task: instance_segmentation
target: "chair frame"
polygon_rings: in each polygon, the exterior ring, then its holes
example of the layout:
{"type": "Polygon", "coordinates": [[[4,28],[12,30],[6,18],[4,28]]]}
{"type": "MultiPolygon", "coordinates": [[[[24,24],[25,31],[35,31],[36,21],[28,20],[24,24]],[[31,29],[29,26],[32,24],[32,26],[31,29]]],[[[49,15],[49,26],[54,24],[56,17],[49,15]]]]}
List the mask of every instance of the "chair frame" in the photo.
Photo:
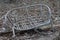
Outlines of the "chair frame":
{"type": "MultiPolygon", "coordinates": [[[[48,24],[52,24],[51,12],[51,9],[49,8],[50,7],[44,4],[33,4],[35,5],[31,5],[20,7],[14,8],[10,10],[3,16],[0,18],[5,18],[4,22],[2,23],[6,23],[8,18],[8,20],[10,19],[6,16],[13,10],[23,8],[25,7],[28,14],[28,10],[27,7],[38,5],[44,6],[48,8],[49,14],[48,12],[49,18],[50,19],[46,22],[37,26],[38,27],[30,28],[33,29],[40,27],[38,26],[43,26],[48,24]]],[[[17,29],[14,27],[16,25],[12,24],[11,20],[10,23],[14,26],[12,28],[13,36],[13,37],[17,36],[15,34],[15,29],[18,30],[23,31],[19,29],[17,29]]],[[[31,29],[27,29],[25,30],[29,30],[31,29]]]]}

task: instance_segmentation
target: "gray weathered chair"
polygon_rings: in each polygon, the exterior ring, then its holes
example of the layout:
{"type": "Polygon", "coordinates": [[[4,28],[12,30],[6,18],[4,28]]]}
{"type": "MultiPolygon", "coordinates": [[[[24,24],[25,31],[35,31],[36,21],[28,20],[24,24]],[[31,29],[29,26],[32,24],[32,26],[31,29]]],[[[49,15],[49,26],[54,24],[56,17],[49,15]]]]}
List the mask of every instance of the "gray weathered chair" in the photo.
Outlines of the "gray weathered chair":
{"type": "Polygon", "coordinates": [[[49,7],[47,5],[43,4],[33,4],[35,5],[30,5],[16,8],[14,8],[10,10],[6,13],[4,23],[8,25],[9,26],[11,26],[13,33],[13,38],[15,35],[15,28],[16,30],[20,30],[20,31],[33,29],[41,27],[45,25],[51,24],[51,11],[49,7]],[[10,23],[10,24],[9,25],[9,23],[10,23]]]}

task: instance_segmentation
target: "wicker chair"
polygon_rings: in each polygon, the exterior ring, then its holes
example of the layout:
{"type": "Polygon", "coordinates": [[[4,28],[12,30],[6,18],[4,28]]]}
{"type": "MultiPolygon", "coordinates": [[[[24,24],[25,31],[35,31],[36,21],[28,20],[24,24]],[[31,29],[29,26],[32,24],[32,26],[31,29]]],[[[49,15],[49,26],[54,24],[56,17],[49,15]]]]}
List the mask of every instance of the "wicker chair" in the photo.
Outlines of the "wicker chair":
{"type": "Polygon", "coordinates": [[[26,30],[35,29],[41,27],[45,25],[51,24],[51,11],[49,7],[47,5],[43,4],[33,4],[35,5],[30,5],[21,7],[15,8],[12,9],[7,12],[6,15],[4,15],[5,18],[4,23],[8,25],[9,27],[8,22],[9,21],[11,27],[13,32],[13,37],[15,37],[15,29],[18,30],[22,31],[26,30]]]}

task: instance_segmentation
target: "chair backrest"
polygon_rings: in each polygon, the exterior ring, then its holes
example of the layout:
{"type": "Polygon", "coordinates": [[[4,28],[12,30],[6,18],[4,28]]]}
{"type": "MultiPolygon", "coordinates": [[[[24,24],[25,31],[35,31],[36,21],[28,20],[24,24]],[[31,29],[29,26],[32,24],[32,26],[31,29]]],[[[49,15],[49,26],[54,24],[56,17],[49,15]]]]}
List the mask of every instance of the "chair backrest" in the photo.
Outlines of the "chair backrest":
{"type": "Polygon", "coordinates": [[[8,11],[6,15],[5,14],[5,18],[4,23],[8,25],[7,26],[11,27],[12,28],[13,27],[18,30],[27,30],[31,29],[44,25],[49,24],[51,21],[51,11],[49,7],[47,5],[43,4],[33,4],[35,5],[30,5],[16,8],[14,8],[8,11]]]}

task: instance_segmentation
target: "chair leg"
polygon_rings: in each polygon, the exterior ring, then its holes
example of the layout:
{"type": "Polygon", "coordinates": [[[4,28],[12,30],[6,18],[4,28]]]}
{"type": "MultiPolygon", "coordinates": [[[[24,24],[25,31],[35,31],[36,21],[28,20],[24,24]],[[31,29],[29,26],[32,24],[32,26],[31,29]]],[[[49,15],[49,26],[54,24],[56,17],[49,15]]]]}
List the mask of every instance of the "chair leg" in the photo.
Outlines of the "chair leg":
{"type": "Polygon", "coordinates": [[[34,31],[40,34],[42,33],[36,29],[34,29],[34,31]]]}
{"type": "Polygon", "coordinates": [[[51,17],[51,24],[50,22],[51,26],[51,29],[54,33],[55,30],[53,26],[53,21],[51,17]]]}
{"type": "Polygon", "coordinates": [[[16,36],[14,27],[12,27],[13,36],[11,37],[15,37],[16,36]]]}

